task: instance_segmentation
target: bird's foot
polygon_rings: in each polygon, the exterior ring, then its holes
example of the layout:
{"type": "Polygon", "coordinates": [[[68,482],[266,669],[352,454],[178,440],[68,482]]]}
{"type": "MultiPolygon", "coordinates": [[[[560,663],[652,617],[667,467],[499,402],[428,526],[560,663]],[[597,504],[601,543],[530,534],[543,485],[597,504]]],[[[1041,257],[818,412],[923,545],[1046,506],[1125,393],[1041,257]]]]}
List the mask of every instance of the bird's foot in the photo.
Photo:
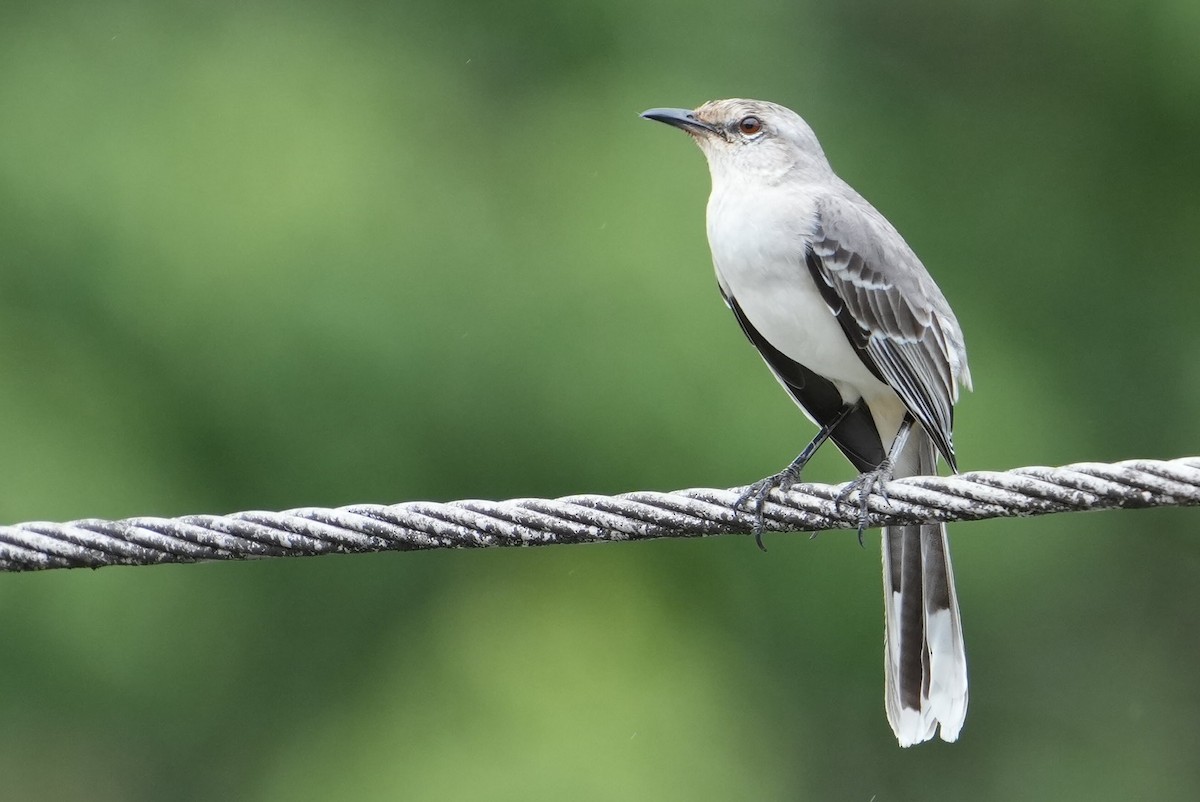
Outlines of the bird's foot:
{"type": "Polygon", "coordinates": [[[764,530],[764,506],[772,490],[777,488],[785,493],[799,481],[799,472],[793,465],[778,473],[758,481],[747,487],[733,505],[733,510],[745,509],[753,515],[752,533],[758,546],[762,551],[766,551],[762,541],[764,530]]]}
{"type": "Polygon", "coordinates": [[[877,469],[864,472],[844,487],[838,494],[835,500],[837,505],[848,504],[851,496],[857,494],[855,501],[858,514],[858,527],[857,532],[859,544],[863,546],[863,538],[869,518],[869,503],[872,494],[877,494],[886,501],[888,497],[885,485],[892,479],[893,466],[890,460],[885,460],[877,469]]]}

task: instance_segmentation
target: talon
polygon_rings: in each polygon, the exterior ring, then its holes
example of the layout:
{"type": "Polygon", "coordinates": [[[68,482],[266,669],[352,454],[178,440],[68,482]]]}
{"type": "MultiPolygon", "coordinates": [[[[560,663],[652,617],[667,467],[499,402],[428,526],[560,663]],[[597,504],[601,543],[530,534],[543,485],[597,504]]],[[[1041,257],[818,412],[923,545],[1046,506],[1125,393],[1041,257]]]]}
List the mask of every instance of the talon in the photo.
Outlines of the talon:
{"type": "Polygon", "coordinates": [[[760,550],[767,551],[761,539],[765,531],[765,518],[763,510],[771,490],[777,488],[785,492],[796,484],[797,478],[794,471],[787,469],[779,473],[763,479],[747,487],[733,504],[734,511],[744,508],[754,516],[751,532],[760,550]]]}
{"type": "Polygon", "coordinates": [[[752,500],[754,504],[746,509],[753,513],[754,519],[752,530],[757,544],[761,550],[766,551],[761,539],[765,528],[763,509],[770,492],[774,487],[786,492],[799,482],[801,472],[819,447],[829,438],[836,427],[851,413],[860,407],[856,403],[845,405],[823,424],[816,436],[794,460],[781,472],[761,480],[748,487],[733,504],[734,511],[745,506],[752,500]]]}
{"type": "Polygon", "coordinates": [[[835,501],[838,506],[849,503],[850,496],[857,492],[856,504],[858,515],[858,523],[857,534],[860,547],[864,546],[864,535],[869,519],[869,507],[871,494],[878,494],[886,501],[888,497],[886,486],[891,477],[892,467],[890,460],[885,460],[877,469],[865,472],[844,487],[837,495],[835,501]]]}

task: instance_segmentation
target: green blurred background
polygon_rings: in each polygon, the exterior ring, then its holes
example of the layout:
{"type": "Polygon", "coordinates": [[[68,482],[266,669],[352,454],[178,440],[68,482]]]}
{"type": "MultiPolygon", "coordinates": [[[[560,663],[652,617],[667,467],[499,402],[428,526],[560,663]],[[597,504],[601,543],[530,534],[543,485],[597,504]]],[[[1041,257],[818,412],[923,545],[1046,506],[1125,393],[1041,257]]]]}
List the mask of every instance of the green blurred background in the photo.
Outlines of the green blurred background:
{"type": "MultiPolygon", "coordinates": [[[[1093,3],[679,2],[87,3],[54,1],[0,5],[0,521],[160,515],[423,499],[488,498],[744,484],[781,467],[812,435],[720,304],[703,233],[707,169],[684,135],[638,119],[641,109],[735,95],[768,98],[798,109],[817,130],[835,167],[902,230],[951,299],[966,332],[977,390],[960,404],[957,442],[964,469],[1200,454],[1200,6],[1192,0],[1093,3]]],[[[118,800],[539,799],[1195,799],[1200,793],[1200,549],[1195,511],[1158,510],[956,525],[952,535],[973,685],[962,741],[900,751],[884,719],[878,538],[769,536],[766,555],[746,539],[351,557],[0,576],[0,780],[5,798],[118,800]]],[[[845,481],[851,468],[830,448],[810,468],[811,480],[845,481]]]]}

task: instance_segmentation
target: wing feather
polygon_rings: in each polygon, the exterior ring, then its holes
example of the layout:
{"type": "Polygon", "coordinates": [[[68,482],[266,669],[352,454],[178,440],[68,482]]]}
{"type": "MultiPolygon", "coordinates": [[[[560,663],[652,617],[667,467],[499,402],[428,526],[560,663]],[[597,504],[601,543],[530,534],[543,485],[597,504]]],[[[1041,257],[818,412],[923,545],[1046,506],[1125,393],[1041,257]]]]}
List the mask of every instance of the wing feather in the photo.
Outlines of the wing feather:
{"type": "Polygon", "coordinates": [[[918,259],[895,229],[862,198],[826,196],[818,205],[816,226],[805,261],[824,299],[869,370],[894,389],[904,404],[928,433],[951,468],[956,470],[952,436],[954,407],[960,383],[968,387],[970,382],[961,332],[952,310],[918,259]]]}

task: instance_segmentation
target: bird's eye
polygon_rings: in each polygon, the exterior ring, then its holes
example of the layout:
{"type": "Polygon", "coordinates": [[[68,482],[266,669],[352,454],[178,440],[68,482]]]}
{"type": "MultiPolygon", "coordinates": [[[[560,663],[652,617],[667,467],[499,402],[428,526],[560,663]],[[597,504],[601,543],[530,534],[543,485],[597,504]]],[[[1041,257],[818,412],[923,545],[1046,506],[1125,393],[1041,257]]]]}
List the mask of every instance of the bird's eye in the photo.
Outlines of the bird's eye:
{"type": "Polygon", "coordinates": [[[741,133],[745,135],[752,135],[757,133],[762,130],[762,124],[760,119],[754,116],[747,116],[739,121],[738,126],[741,133]]]}

